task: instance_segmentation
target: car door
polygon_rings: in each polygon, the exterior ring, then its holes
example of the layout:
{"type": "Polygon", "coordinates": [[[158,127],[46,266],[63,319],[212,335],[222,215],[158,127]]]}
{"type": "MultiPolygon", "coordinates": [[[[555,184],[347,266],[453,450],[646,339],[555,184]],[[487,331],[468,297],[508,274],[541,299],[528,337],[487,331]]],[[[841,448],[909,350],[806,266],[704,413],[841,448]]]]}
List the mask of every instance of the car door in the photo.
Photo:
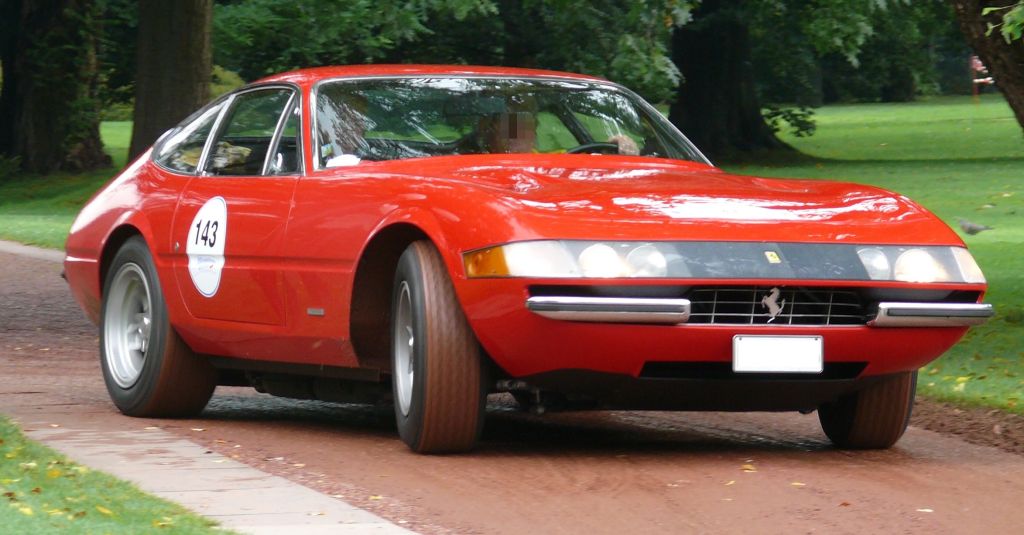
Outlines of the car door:
{"type": "MultiPolygon", "coordinates": [[[[194,318],[234,322],[235,326],[220,326],[219,331],[252,332],[255,325],[284,325],[286,321],[282,250],[292,197],[301,169],[298,153],[299,93],[292,87],[271,86],[254,88],[234,95],[219,119],[210,140],[204,148],[199,175],[189,182],[179,200],[174,218],[172,242],[176,253],[175,274],[182,300],[194,318]]],[[[241,344],[243,337],[234,337],[241,344]]]]}

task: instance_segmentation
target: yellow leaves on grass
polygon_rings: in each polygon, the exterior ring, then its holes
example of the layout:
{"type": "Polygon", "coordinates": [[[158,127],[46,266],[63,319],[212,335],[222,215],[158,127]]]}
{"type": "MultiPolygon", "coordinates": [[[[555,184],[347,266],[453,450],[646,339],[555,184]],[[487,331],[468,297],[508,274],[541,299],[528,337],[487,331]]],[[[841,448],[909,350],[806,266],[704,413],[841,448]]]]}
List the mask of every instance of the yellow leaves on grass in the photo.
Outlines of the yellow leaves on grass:
{"type": "Polygon", "coordinates": [[[63,473],[62,471],[56,468],[51,468],[46,472],[46,476],[51,479],[54,479],[59,477],[64,474],[63,473]]]}
{"type": "Polygon", "coordinates": [[[96,505],[95,508],[98,512],[104,515],[108,516],[112,516],[115,514],[111,510],[107,508],[100,505],[96,505]]]}
{"type": "Polygon", "coordinates": [[[34,512],[32,508],[28,506],[19,506],[18,509],[22,514],[29,516],[33,516],[34,512]]]}
{"type": "Polygon", "coordinates": [[[173,527],[173,518],[164,516],[160,519],[154,519],[152,522],[152,526],[156,528],[162,528],[173,527]]]}

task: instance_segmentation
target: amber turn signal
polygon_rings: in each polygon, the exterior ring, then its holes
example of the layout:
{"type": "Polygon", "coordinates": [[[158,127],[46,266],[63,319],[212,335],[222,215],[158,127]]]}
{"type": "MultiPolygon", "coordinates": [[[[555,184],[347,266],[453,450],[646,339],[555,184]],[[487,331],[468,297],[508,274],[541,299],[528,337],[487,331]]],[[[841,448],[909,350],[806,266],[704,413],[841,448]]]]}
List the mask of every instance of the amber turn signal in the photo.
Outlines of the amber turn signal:
{"type": "Polygon", "coordinates": [[[509,272],[502,247],[499,246],[475,251],[464,254],[464,263],[467,276],[471,278],[478,277],[495,277],[508,276],[509,272]]]}

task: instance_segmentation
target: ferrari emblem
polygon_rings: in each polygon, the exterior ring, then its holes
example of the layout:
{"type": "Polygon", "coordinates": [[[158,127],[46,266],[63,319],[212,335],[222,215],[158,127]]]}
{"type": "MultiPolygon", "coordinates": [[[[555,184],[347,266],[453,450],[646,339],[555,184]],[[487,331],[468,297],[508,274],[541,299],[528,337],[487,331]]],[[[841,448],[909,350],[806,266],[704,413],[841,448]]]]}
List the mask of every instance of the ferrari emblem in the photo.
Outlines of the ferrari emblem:
{"type": "Polygon", "coordinates": [[[771,323],[775,318],[781,314],[786,303],[784,298],[780,303],[778,299],[781,293],[780,289],[776,287],[772,289],[769,293],[762,298],[761,303],[762,306],[768,309],[769,318],[767,323],[771,323]]]}
{"type": "Polygon", "coordinates": [[[765,256],[770,264],[780,264],[782,261],[778,254],[774,251],[764,251],[765,256]]]}

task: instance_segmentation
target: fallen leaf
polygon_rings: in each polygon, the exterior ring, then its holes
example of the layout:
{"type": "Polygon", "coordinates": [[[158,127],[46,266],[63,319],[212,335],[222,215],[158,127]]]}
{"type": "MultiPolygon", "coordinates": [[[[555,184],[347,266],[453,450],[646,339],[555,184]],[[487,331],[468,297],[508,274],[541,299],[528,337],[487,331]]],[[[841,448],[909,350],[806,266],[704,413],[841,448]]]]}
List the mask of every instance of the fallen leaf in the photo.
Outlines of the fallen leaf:
{"type": "Polygon", "coordinates": [[[159,428],[160,427],[152,426],[148,426],[143,429],[148,430],[158,430],[159,428]]]}
{"type": "Polygon", "coordinates": [[[30,492],[34,494],[40,494],[42,491],[43,490],[39,487],[34,487],[30,492]]]}
{"type": "Polygon", "coordinates": [[[95,509],[99,512],[107,516],[113,516],[114,512],[109,509],[105,507],[96,504],[95,509]]]}
{"type": "Polygon", "coordinates": [[[968,382],[971,378],[972,377],[966,376],[957,376],[955,380],[957,384],[968,382]]]}
{"type": "Polygon", "coordinates": [[[191,428],[192,431],[198,432],[202,432],[206,430],[205,428],[191,428]]]}
{"type": "Polygon", "coordinates": [[[33,469],[37,468],[38,464],[34,461],[30,461],[32,462],[20,463],[19,466],[23,469],[33,469]]]}
{"type": "Polygon", "coordinates": [[[58,424],[49,424],[49,427],[54,428],[58,428],[61,426],[58,424]]]}
{"type": "Polygon", "coordinates": [[[25,506],[21,506],[23,507],[19,507],[19,511],[23,514],[28,516],[32,516],[35,514],[34,513],[31,507],[25,506]]]}
{"type": "Polygon", "coordinates": [[[61,470],[54,468],[48,470],[46,474],[48,478],[52,478],[51,479],[60,477],[63,473],[61,470]]]}
{"type": "Polygon", "coordinates": [[[934,511],[933,509],[929,508],[920,508],[915,510],[918,512],[927,513],[933,513],[934,511]]]}
{"type": "Polygon", "coordinates": [[[996,423],[993,427],[993,433],[997,435],[1001,435],[1002,433],[1002,429],[1001,425],[997,424],[996,423]]]}
{"type": "Polygon", "coordinates": [[[757,470],[755,466],[751,464],[745,464],[740,468],[745,472],[757,472],[757,470]]]}
{"type": "Polygon", "coordinates": [[[806,484],[801,482],[793,482],[792,481],[791,486],[798,487],[802,487],[806,486],[806,484]]]}
{"type": "Polygon", "coordinates": [[[736,482],[735,480],[731,480],[727,482],[726,481],[725,486],[730,486],[735,484],[736,482]]]}
{"type": "Polygon", "coordinates": [[[845,502],[845,501],[839,504],[840,507],[849,507],[851,504],[849,502],[845,502]]]}
{"type": "Polygon", "coordinates": [[[380,495],[372,495],[368,497],[371,500],[381,500],[383,497],[380,495]]]}
{"type": "Polygon", "coordinates": [[[323,516],[326,514],[323,512],[313,512],[309,513],[309,516],[323,516]]]}
{"type": "Polygon", "coordinates": [[[304,463],[295,463],[291,466],[298,468],[302,468],[306,466],[304,463]]]}

